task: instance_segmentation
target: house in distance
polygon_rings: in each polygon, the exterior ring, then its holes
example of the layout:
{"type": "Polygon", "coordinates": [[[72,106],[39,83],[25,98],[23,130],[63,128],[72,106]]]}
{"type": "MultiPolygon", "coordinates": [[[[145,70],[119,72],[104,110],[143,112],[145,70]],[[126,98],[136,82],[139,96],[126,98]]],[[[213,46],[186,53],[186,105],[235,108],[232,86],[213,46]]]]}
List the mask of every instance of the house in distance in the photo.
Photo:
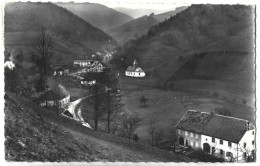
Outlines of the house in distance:
{"type": "Polygon", "coordinates": [[[141,69],[142,68],[137,66],[137,61],[135,60],[134,59],[133,66],[129,66],[126,70],[125,74],[126,76],[135,77],[145,77],[145,72],[141,69]]]}
{"type": "Polygon", "coordinates": [[[186,112],[186,113],[176,125],[177,144],[199,150],[200,149],[207,153],[226,160],[227,161],[246,162],[255,160],[255,127],[251,123],[246,120],[237,118],[214,114],[214,113],[199,112],[199,111],[190,110],[186,112]]]}
{"type": "Polygon", "coordinates": [[[68,91],[66,91],[64,87],[60,85],[59,85],[56,90],[51,90],[51,89],[46,92],[38,98],[38,99],[40,106],[45,107],[52,107],[63,108],[67,106],[70,102],[70,95],[68,91]]]}

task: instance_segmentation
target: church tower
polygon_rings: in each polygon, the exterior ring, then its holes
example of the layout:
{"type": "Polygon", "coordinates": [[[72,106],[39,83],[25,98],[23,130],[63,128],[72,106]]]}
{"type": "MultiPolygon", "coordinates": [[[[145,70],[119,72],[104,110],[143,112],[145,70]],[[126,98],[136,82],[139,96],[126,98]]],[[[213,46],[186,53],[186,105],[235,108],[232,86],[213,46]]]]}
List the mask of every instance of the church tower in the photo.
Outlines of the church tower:
{"type": "Polygon", "coordinates": [[[137,67],[137,63],[136,58],[133,63],[133,67],[137,67]]]}

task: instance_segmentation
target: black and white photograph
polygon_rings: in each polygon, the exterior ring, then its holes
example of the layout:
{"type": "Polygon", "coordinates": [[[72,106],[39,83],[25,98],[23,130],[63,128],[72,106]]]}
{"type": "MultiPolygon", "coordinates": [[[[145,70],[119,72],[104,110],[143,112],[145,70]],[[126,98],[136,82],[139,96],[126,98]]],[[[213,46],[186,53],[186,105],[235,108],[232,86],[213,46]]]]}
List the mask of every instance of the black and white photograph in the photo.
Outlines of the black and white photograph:
{"type": "Polygon", "coordinates": [[[256,77],[256,13],[257,5],[253,3],[212,4],[208,3],[190,3],[167,1],[147,1],[99,0],[69,1],[6,1],[2,6],[2,21],[3,49],[2,79],[3,83],[2,98],[3,137],[0,143],[4,145],[3,160],[8,163],[25,162],[33,163],[82,162],[92,163],[125,162],[138,163],[142,162],[185,163],[255,163],[258,159],[257,152],[256,77]]]}

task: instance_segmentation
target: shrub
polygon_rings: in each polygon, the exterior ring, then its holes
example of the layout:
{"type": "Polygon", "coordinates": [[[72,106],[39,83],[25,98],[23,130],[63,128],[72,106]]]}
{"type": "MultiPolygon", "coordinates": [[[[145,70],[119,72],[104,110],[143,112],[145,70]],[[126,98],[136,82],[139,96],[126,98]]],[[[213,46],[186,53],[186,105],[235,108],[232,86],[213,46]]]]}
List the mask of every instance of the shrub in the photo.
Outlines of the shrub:
{"type": "Polygon", "coordinates": [[[139,140],[139,138],[137,134],[134,134],[133,136],[133,140],[136,142],[140,141],[139,140]]]}

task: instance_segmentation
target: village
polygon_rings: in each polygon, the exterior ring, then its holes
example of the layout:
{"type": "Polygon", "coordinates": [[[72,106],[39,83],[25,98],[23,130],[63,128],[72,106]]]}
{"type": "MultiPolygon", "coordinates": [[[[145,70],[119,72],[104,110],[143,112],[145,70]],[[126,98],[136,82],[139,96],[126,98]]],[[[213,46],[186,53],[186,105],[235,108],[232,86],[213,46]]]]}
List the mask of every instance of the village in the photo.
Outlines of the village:
{"type": "MultiPolygon", "coordinates": [[[[254,160],[255,152],[255,128],[253,124],[246,120],[216,114],[213,112],[209,113],[198,110],[187,110],[178,121],[178,123],[171,127],[176,129],[175,140],[170,149],[177,153],[185,155],[189,155],[195,151],[202,151],[207,154],[232,162],[238,162],[254,160]]],[[[31,94],[33,97],[32,101],[36,102],[42,107],[53,110],[57,114],[79,122],[84,126],[92,130],[98,128],[94,124],[83,118],[82,113],[86,111],[81,107],[79,107],[83,101],[96,95],[89,93],[88,87],[103,86],[102,90],[96,93],[106,93],[112,90],[105,84],[101,84],[96,76],[97,75],[111,70],[109,66],[109,62],[112,58],[112,54],[107,52],[101,59],[94,58],[98,55],[92,55],[91,59],[74,60],[71,65],[55,64],[52,65],[52,76],[50,76],[50,85],[44,93],[31,94]],[[73,84],[74,88],[81,89],[81,95],[72,94],[66,88],[64,80],[73,80],[73,84]]],[[[148,78],[141,66],[139,66],[135,58],[132,65],[130,64],[121,75],[119,71],[115,71],[116,79],[122,80],[132,79],[132,82],[142,82],[148,78]]],[[[121,84],[120,88],[116,86],[116,93],[121,96],[124,90],[119,90],[124,87],[121,84]]],[[[8,60],[5,65],[12,70],[15,66],[8,60]]],[[[25,91],[18,91],[19,95],[23,95],[29,92],[25,91]]],[[[148,100],[143,96],[144,104],[148,100]]]]}

